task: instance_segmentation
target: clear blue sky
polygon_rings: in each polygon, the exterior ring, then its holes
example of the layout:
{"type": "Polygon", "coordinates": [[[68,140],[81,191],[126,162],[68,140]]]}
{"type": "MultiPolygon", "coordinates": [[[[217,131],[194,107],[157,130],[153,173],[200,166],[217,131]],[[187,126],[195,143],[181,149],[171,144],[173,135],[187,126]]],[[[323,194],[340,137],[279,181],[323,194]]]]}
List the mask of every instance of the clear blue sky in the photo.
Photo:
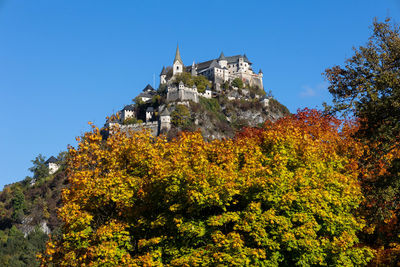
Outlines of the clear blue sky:
{"type": "Polygon", "coordinates": [[[321,74],[327,67],[343,63],[346,58],[352,56],[352,47],[364,44],[371,33],[370,27],[374,17],[383,20],[387,15],[400,22],[400,0],[391,0],[271,1],[168,1],[34,0],[0,0],[0,111],[2,115],[0,137],[0,189],[6,184],[24,179],[29,173],[30,161],[40,153],[48,157],[66,149],[68,144],[76,145],[75,138],[88,130],[87,122],[92,121],[99,126],[103,125],[106,116],[128,104],[148,83],[152,84],[155,73],[157,83],[162,66],[172,64],[177,41],[180,45],[182,58],[185,64],[216,58],[222,50],[226,56],[245,53],[254,64],[255,70],[263,68],[265,89],[272,90],[274,96],[293,112],[302,107],[320,107],[323,101],[330,101],[327,85],[321,74]]]}

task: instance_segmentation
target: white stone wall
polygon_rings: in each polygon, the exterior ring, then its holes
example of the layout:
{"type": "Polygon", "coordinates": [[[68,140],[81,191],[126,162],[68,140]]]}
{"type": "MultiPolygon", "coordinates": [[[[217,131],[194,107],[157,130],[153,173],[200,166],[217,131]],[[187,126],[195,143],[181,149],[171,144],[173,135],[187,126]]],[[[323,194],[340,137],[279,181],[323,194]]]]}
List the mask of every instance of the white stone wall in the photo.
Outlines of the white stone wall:
{"type": "Polygon", "coordinates": [[[210,99],[212,98],[212,91],[211,90],[207,90],[203,93],[199,93],[200,96],[210,99]]]}
{"type": "Polygon", "coordinates": [[[175,101],[179,100],[182,101],[189,100],[193,101],[197,103],[198,101],[198,97],[199,93],[197,92],[197,88],[188,88],[181,84],[178,89],[175,87],[168,87],[167,96],[167,101],[175,101]]]}
{"type": "Polygon", "coordinates": [[[184,72],[183,71],[183,66],[179,61],[175,61],[173,65],[173,75],[180,73],[184,72]]]}
{"type": "Polygon", "coordinates": [[[58,170],[60,166],[58,164],[54,163],[48,163],[49,173],[49,174],[53,174],[58,170]]]}
{"type": "Polygon", "coordinates": [[[166,75],[161,75],[160,78],[160,84],[165,84],[167,82],[166,79],[166,75]]]}
{"type": "Polygon", "coordinates": [[[171,126],[171,117],[169,116],[161,116],[160,119],[160,131],[165,129],[166,131],[170,130],[171,126]]]}
{"type": "Polygon", "coordinates": [[[135,117],[135,114],[133,110],[122,110],[121,119],[123,122],[126,119],[130,118],[135,117]]]}

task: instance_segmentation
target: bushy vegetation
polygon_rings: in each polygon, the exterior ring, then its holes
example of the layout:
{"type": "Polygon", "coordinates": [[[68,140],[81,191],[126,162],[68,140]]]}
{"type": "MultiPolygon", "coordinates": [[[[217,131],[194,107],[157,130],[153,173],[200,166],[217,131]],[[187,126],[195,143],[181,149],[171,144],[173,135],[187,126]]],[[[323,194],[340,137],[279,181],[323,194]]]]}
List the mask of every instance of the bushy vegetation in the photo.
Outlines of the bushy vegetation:
{"type": "Polygon", "coordinates": [[[394,266],[400,262],[400,205],[399,201],[400,195],[400,79],[399,71],[400,67],[400,25],[391,24],[389,19],[384,22],[373,21],[373,33],[367,44],[356,49],[354,55],[346,61],[345,66],[335,66],[326,70],[325,75],[330,83],[329,90],[333,97],[333,106],[327,106],[327,113],[349,114],[358,118],[360,125],[358,131],[354,133],[354,138],[370,149],[359,161],[367,169],[361,179],[366,200],[359,213],[367,218],[369,226],[361,237],[364,242],[379,248],[375,262],[376,266],[394,266]]]}
{"type": "Polygon", "coordinates": [[[244,85],[243,81],[239,78],[235,78],[231,83],[231,85],[238,88],[238,89],[242,89],[244,86],[244,85]]]}
{"type": "Polygon", "coordinates": [[[57,208],[61,206],[61,190],[65,187],[64,164],[67,156],[65,152],[61,152],[57,157],[61,166],[60,170],[53,175],[49,175],[49,171],[45,163],[44,156],[39,155],[32,161],[33,165],[30,169],[33,173],[32,177],[26,177],[23,181],[6,186],[0,193],[0,266],[38,266],[39,262],[36,257],[36,254],[44,251],[45,245],[48,237],[40,228],[44,221],[51,231],[57,231],[60,225],[60,221],[56,215],[57,208]]]}
{"type": "Polygon", "coordinates": [[[183,128],[187,127],[192,124],[190,111],[189,110],[185,105],[176,105],[175,109],[171,114],[171,122],[174,126],[178,127],[183,128]]]}
{"type": "Polygon", "coordinates": [[[177,74],[174,79],[175,79],[175,84],[177,85],[182,81],[187,87],[191,87],[194,85],[196,85],[198,92],[203,93],[204,93],[207,87],[211,88],[211,83],[205,76],[201,75],[196,76],[192,76],[191,73],[186,72],[182,72],[182,73],[177,74]]]}
{"type": "Polygon", "coordinates": [[[135,117],[130,117],[132,118],[128,118],[123,121],[123,124],[126,125],[141,123],[143,123],[143,121],[139,119],[138,119],[135,117]]]}
{"type": "Polygon", "coordinates": [[[5,230],[0,230],[0,266],[10,266],[14,267],[23,266],[39,266],[39,262],[36,257],[36,253],[44,252],[45,248],[45,244],[49,237],[39,228],[37,228],[25,237],[23,233],[14,226],[10,228],[5,230]]]}
{"type": "Polygon", "coordinates": [[[371,250],[359,245],[356,234],[364,227],[364,221],[352,213],[362,201],[361,189],[357,180],[358,174],[357,158],[362,155],[362,146],[349,137],[349,128],[338,120],[314,111],[304,111],[294,116],[272,123],[266,124],[264,129],[248,129],[232,140],[205,142],[199,133],[182,134],[178,139],[168,142],[161,138],[155,139],[146,133],[114,133],[104,143],[97,127],[85,134],[77,148],[71,148],[68,166],[70,173],[70,186],[64,193],[64,205],[59,212],[63,222],[63,237],[58,241],[48,243],[47,251],[43,256],[43,264],[78,266],[95,264],[154,266],[163,264],[179,266],[214,265],[265,265],[269,266],[320,265],[365,265],[372,257],[371,250]]]}
{"type": "Polygon", "coordinates": [[[268,103],[270,108],[271,112],[278,112],[286,116],[287,115],[291,114],[289,110],[288,110],[286,106],[282,105],[280,102],[273,98],[270,98],[268,103]]]}

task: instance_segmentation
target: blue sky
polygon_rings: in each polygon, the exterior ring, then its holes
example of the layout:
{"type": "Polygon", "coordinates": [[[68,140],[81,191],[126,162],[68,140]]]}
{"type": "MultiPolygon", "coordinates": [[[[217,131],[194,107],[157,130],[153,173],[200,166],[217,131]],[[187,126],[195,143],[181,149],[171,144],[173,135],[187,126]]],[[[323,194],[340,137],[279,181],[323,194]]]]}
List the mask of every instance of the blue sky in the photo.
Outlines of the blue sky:
{"type": "Polygon", "coordinates": [[[398,23],[400,19],[400,1],[381,0],[281,1],[169,1],[35,0],[0,0],[0,111],[2,115],[0,138],[0,186],[24,179],[29,173],[30,161],[40,153],[48,157],[66,149],[68,144],[76,145],[75,138],[89,129],[87,122],[91,121],[102,127],[105,117],[129,103],[148,83],[152,84],[154,74],[158,86],[158,76],[163,65],[172,64],[176,45],[179,41],[182,60],[187,64],[215,58],[223,51],[226,56],[245,53],[252,62],[255,70],[263,69],[265,90],[272,90],[273,95],[293,112],[302,107],[321,107],[321,102],[330,101],[327,84],[321,74],[326,68],[339,64],[352,55],[352,48],[365,44],[371,33],[370,27],[375,16],[381,20],[390,15],[398,23]]]}

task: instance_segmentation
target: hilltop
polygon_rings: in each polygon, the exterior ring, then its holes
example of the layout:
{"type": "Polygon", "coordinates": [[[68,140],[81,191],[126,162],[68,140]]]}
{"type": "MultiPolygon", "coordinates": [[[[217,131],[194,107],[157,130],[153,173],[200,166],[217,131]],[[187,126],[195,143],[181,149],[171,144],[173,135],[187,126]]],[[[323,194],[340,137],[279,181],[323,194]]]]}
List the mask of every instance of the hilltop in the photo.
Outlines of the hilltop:
{"type": "Polygon", "coordinates": [[[177,47],[172,66],[163,67],[160,76],[160,84],[156,91],[150,84],[146,86],[139,95],[134,98],[133,103],[126,106],[108,119],[105,126],[111,129],[117,125],[124,130],[132,130],[149,129],[155,136],[164,134],[171,138],[181,131],[191,131],[200,130],[204,138],[209,140],[233,137],[235,132],[245,126],[256,127],[268,120],[274,120],[289,114],[288,109],[273,98],[271,91],[265,92],[263,84],[263,75],[261,68],[257,74],[252,70],[252,64],[245,54],[225,57],[223,51],[218,58],[198,63],[193,62],[192,66],[184,66],[180,53],[179,47],[177,47]]]}

